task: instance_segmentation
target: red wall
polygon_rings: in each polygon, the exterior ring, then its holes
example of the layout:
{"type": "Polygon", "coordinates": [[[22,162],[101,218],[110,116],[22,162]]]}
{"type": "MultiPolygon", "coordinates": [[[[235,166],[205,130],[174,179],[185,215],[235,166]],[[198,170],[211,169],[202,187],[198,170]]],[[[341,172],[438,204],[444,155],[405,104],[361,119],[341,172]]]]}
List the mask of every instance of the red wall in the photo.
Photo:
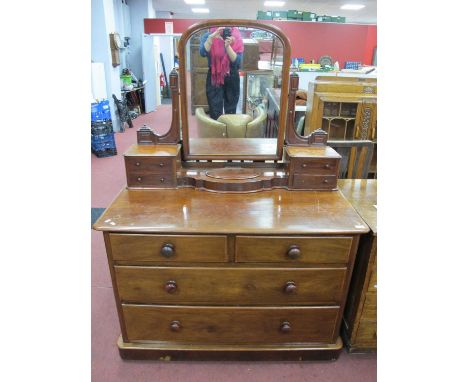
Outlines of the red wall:
{"type": "MultiPolygon", "coordinates": [[[[368,25],[329,23],[297,22],[291,21],[269,21],[258,21],[278,26],[290,39],[292,50],[292,57],[303,57],[307,63],[314,58],[316,63],[321,55],[328,55],[332,57],[333,61],[338,61],[342,69],[345,61],[358,61],[370,65],[372,62],[373,51],[377,44],[377,25],[368,25]]],[[[199,19],[144,19],[144,29],[145,33],[165,33],[165,22],[172,22],[174,33],[182,33],[192,24],[203,21],[199,19]]]]}

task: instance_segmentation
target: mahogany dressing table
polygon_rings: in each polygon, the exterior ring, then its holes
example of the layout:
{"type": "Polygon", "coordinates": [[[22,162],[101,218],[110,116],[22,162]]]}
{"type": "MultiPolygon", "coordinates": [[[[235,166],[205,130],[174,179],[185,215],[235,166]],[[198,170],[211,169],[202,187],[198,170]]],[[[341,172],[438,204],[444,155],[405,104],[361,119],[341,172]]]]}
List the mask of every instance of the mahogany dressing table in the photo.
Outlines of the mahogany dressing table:
{"type": "Polygon", "coordinates": [[[289,74],[289,67],[284,63],[281,73],[281,93],[278,138],[196,138],[188,124],[188,95],[186,89],[186,50],[192,36],[201,30],[216,26],[241,27],[243,32],[256,28],[274,35],[283,45],[283,62],[290,63],[290,40],[276,27],[247,20],[212,20],[193,25],[182,35],[179,45],[180,67],[170,75],[173,119],[168,132],[160,136],[146,126],[137,131],[138,141],[125,155],[127,185],[94,225],[94,229],[103,231],[121,331],[118,346],[122,358],[175,360],[190,359],[266,359],[289,360],[336,359],[343,347],[339,332],[360,235],[367,233],[369,228],[336,187],[340,156],[326,144],[327,134],[319,129],[306,137],[298,136],[294,128],[294,104],[299,76],[289,74]]]}

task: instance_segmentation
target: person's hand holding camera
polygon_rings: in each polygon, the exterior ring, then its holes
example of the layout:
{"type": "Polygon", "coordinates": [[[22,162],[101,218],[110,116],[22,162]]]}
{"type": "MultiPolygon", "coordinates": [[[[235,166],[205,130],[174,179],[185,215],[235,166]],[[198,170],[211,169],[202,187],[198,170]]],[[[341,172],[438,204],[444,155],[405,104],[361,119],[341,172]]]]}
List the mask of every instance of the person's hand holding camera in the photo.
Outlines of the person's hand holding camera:
{"type": "Polygon", "coordinates": [[[234,43],[235,38],[232,36],[227,37],[224,41],[225,45],[225,49],[226,48],[232,44],[234,43]]]}

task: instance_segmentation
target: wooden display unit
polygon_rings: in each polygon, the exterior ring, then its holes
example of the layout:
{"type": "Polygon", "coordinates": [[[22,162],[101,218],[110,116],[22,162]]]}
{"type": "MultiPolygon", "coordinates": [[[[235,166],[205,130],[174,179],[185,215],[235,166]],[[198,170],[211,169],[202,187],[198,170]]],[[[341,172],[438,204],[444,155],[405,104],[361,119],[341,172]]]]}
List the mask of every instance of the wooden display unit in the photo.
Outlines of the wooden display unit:
{"type": "Polygon", "coordinates": [[[315,81],[309,83],[308,96],[304,132],[306,136],[319,127],[328,133],[328,140],[333,142],[345,140],[370,140],[374,142],[374,154],[372,160],[370,173],[375,177],[377,173],[377,80],[372,78],[338,77],[318,76],[315,81]]]}
{"type": "Polygon", "coordinates": [[[347,303],[344,314],[342,332],[345,343],[350,352],[375,352],[377,348],[377,218],[377,180],[367,180],[363,179],[357,180],[343,179],[338,182],[341,191],[372,230],[368,234],[362,236],[358,250],[347,303]]]}
{"type": "Polygon", "coordinates": [[[309,134],[317,128],[321,128],[327,132],[330,140],[344,140],[355,139],[376,141],[377,137],[376,125],[377,121],[377,79],[371,79],[348,77],[338,77],[318,76],[315,81],[309,83],[308,96],[308,101],[305,124],[305,134],[309,134]]]}
{"type": "Polygon", "coordinates": [[[128,186],[116,198],[95,224],[94,229],[103,231],[122,335],[117,344],[122,358],[178,360],[187,359],[266,359],[289,360],[336,359],[341,351],[340,327],[360,236],[370,229],[337,189],[337,174],[341,157],[327,144],[327,134],[320,128],[306,137],[298,136],[294,128],[294,103],[298,82],[298,75],[290,75],[287,63],[282,69],[278,138],[215,138],[199,139],[190,137],[185,71],[186,43],[193,34],[214,26],[243,26],[260,28],[274,34],[283,44],[284,63],[290,62],[290,42],[278,27],[245,20],[212,20],[193,25],[182,35],[179,46],[180,68],[170,74],[173,118],[169,132],[160,136],[147,126],[138,131],[138,143],[125,153],[128,186]]]}

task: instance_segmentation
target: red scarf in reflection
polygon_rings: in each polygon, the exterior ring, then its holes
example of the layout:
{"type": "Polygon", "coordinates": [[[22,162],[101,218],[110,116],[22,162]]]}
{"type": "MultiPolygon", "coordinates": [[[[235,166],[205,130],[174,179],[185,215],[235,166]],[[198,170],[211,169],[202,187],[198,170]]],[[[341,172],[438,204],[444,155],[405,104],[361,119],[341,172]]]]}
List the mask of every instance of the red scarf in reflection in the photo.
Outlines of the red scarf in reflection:
{"type": "MultiPolygon", "coordinates": [[[[223,39],[218,38],[214,38],[210,51],[211,67],[211,83],[215,86],[219,86],[224,84],[224,77],[230,73],[230,60],[225,48],[223,39]]],[[[230,45],[236,54],[243,53],[244,49],[242,38],[239,29],[235,27],[232,27],[232,37],[234,37],[234,42],[230,45]]],[[[210,28],[210,33],[213,33],[218,28],[210,28]]]]}

